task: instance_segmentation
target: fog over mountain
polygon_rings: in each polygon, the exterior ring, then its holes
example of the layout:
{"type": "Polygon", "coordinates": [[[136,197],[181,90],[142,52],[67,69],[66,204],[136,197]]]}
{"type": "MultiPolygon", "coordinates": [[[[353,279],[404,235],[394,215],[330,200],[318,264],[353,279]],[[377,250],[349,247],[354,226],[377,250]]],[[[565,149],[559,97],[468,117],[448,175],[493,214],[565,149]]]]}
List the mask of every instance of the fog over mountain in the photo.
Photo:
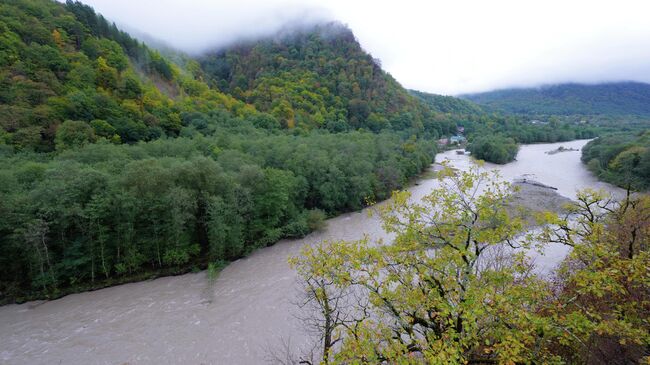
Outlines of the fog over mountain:
{"type": "Polygon", "coordinates": [[[650,23],[645,20],[650,5],[642,1],[626,0],[615,2],[578,0],[569,2],[557,0],[533,2],[502,0],[488,2],[480,1],[445,1],[427,2],[408,0],[397,2],[380,1],[308,0],[303,1],[277,0],[212,1],[206,0],[84,0],[91,6],[126,29],[150,35],[186,52],[199,53],[208,49],[227,45],[237,40],[254,38],[269,34],[289,25],[338,20],[349,25],[365,49],[382,60],[383,67],[408,88],[446,94],[457,94],[502,88],[566,82],[595,83],[605,81],[629,80],[650,82],[650,23]]]}

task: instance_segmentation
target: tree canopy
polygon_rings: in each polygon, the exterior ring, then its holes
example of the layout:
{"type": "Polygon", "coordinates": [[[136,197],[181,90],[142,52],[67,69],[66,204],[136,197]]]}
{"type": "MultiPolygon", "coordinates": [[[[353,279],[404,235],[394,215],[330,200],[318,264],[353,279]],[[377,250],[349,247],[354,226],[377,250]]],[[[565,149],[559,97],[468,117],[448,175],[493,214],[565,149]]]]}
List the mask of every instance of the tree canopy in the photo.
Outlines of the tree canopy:
{"type": "Polygon", "coordinates": [[[589,142],[583,149],[582,160],[594,174],[606,181],[613,183],[622,187],[637,190],[647,190],[650,186],[650,131],[636,134],[630,133],[617,133],[604,136],[589,142]]]}
{"type": "Polygon", "coordinates": [[[474,138],[469,145],[468,149],[475,158],[499,164],[504,164],[514,160],[518,151],[518,146],[514,140],[500,135],[482,135],[474,138]]]}
{"type": "Polygon", "coordinates": [[[338,135],[325,132],[299,136],[277,134],[256,128],[248,121],[226,119],[217,127],[215,117],[203,116],[214,129],[208,138],[200,135],[127,145],[108,142],[88,143],[93,131],[86,123],[66,121],[57,132],[57,155],[26,153],[0,157],[0,217],[0,292],[3,300],[58,295],[79,289],[96,287],[159,273],[172,273],[205,266],[210,262],[235,260],[257,248],[269,245],[284,237],[302,236],[319,227],[325,216],[361,208],[369,202],[384,199],[394,190],[403,187],[409,179],[429,166],[436,151],[425,141],[404,141],[397,135],[354,132],[338,135]]]}

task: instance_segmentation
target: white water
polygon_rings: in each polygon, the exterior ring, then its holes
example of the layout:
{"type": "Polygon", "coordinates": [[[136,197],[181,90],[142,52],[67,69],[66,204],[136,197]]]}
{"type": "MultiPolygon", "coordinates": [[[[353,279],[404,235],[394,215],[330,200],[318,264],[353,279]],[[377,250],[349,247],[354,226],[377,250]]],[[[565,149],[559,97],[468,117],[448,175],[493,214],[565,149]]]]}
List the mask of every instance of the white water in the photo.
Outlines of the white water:
{"type": "MultiPolygon", "coordinates": [[[[385,237],[376,216],[369,217],[366,211],[343,215],[329,220],[326,229],[299,240],[284,240],[271,247],[263,249],[226,267],[213,285],[208,284],[205,273],[189,274],[118,286],[101,290],[71,295],[49,302],[37,302],[0,307],[0,364],[263,364],[270,347],[278,347],[282,337],[297,345],[306,342],[292,313],[295,308],[291,303],[296,293],[295,275],[286,262],[288,257],[299,253],[300,247],[327,239],[356,240],[366,233],[374,238],[385,237]]],[[[549,155],[544,153],[560,146],[580,149],[587,141],[522,146],[516,161],[503,166],[487,164],[486,167],[499,169],[504,179],[509,180],[528,174],[533,179],[558,188],[560,194],[573,198],[576,190],[587,187],[600,188],[619,194],[621,190],[596,180],[580,162],[580,152],[565,152],[549,155]]],[[[437,185],[435,180],[423,180],[409,189],[415,199],[419,199],[437,185]]],[[[450,151],[437,156],[437,161],[447,158],[458,168],[468,167],[469,157],[450,151]]],[[[564,249],[552,249],[537,262],[550,268],[565,255],[564,249]]]]}

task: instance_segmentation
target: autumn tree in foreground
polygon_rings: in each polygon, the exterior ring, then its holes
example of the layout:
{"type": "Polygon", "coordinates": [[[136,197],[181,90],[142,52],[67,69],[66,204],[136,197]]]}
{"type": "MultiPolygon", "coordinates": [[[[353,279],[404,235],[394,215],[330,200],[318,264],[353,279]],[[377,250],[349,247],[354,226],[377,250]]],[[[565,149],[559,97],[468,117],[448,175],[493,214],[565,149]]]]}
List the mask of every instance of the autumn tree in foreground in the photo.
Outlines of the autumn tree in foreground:
{"type": "Polygon", "coordinates": [[[508,213],[511,186],[498,180],[496,173],[483,172],[475,166],[467,172],[442,171],[441,185],[418,203],[411,202],[408,192],[396,193],[391,202],[379,209],[384,230],[395,235],[391,244],[366,240],[354,242],[326,242],[304,249],[301,256],[290,260],[304,281],[308,301],[316,307],[313,323],[320,324],[321,355],[316,363],[389,364],[596,363],[593,349],[611,345],[606,351],[626,354],[628,361],[636,361],[647,355],[649,340],[648,333],[648,201],[647,196],[631,199],[624,205],[607,202],[604,197],[592,192],[582,193],[580,202],[571,207],[566,218],[547,214],[548,228],[537,237],[527,234],[523,222],[508,213]],[[525,252],[535,241],[540,246],[552,241],[573,245],[573,251],[553,279],[536,273],[525,252]]]}
{"type": "Polygon", "coordinates": [[[650,197],[646,195],[630,196],[619,202],[601,192],[587,190],[579,192],[577,201],[564,217],[551,217],[552,225],[548,225],[540,239],[549,242],[559,242],[573,247],[572,252],[557,270],[557,276],[554,282],[554,294],[545,305],[544,314],[552,318],[555,326],[561,330],[554,350],[568,363],[607,364],[619,364],[650,363],[650,197]]]}

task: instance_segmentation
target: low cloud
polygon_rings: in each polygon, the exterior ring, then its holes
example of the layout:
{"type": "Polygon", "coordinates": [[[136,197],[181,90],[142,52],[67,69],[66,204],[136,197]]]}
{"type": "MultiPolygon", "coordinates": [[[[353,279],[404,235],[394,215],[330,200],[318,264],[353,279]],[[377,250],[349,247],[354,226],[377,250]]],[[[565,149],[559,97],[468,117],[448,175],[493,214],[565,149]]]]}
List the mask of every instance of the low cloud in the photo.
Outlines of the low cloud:
{"type": "Polygon", "coordinates": [[[322,21],[338,20],[349,25],[365,49],[381,60],[384,68],[406,87],[446,94],[474,92],[506,87],[529,86],[565,82],[593,82],[627,80],[650,82],[650,23],[645,19],[650,9],[650,3],[631,0],[608,1],[564,0],[531,1],[509,0],[481,1],[458,0],[424,2],[415,0],[388,1],[350,0],[307,0],[303,1],[269,0],[219,1],[199,0],[83,0],[98,11],[128,30],[150,35],[186,52],[195,53],[227,45],[237,40],[256,38],[275,32],[289,25],[298,25],[322,21]]]}
{"type": "Polygon", "coordinates": [[[115,22],[122,28],[138,36],[160,42],[192,54],[197,54],[205,51],[223,47],[240,40],[255,39],[281,30],[289,26],[300,26],[333,20],[333,15],[324,7],[296,2],[276,0],[262,1],[257,0],[223,1],[197,0],[184,1],[178,0],[82,0],[110,20],[115,22]]]}

